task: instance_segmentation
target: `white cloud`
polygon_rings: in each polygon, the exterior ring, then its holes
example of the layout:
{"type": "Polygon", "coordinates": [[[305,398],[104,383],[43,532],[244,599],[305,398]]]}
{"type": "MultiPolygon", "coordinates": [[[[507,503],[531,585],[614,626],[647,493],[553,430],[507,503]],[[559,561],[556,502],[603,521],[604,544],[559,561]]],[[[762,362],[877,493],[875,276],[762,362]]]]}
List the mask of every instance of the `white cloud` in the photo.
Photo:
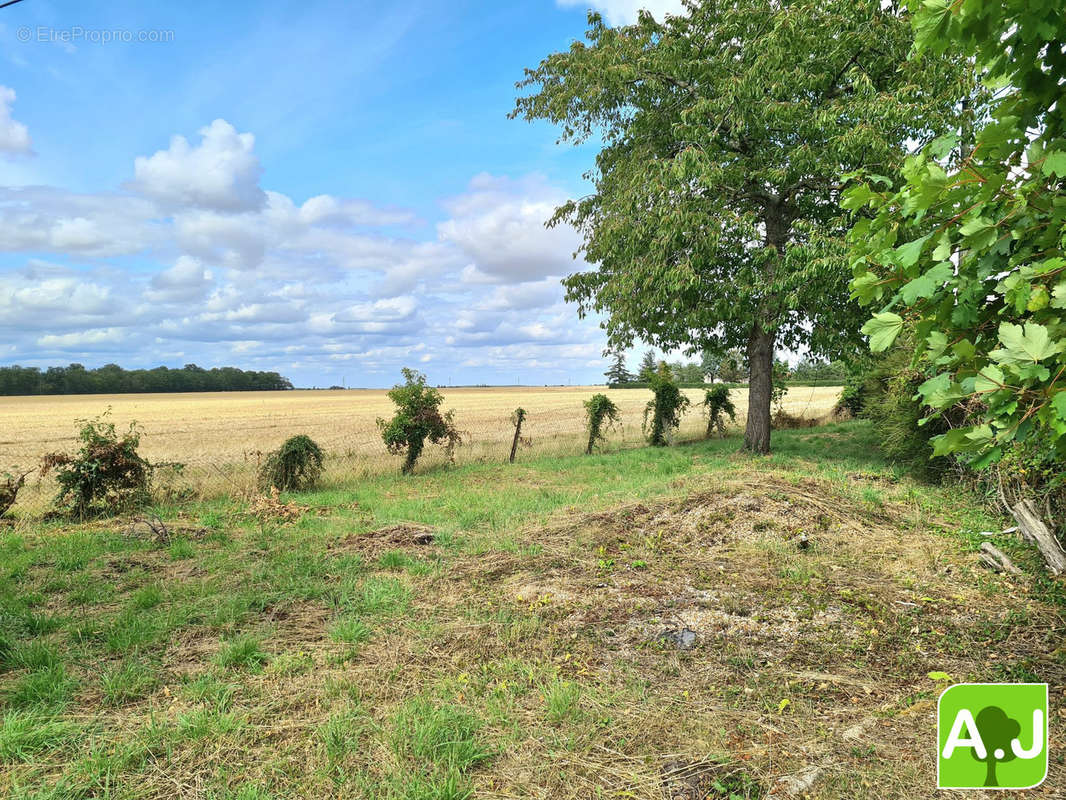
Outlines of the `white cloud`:
{"type": "Polygon", "coordinates": [[[301,221],[309,225],[321,224],[362,225],[371,226],[411,224],[416,219],[411,212],[401,209],[390,210],[377,208],[364,200],[346,200],[327,195],[320,195],[308,199],[300,208],[299,214],[301,221]]]}
{"type": "Polygon", "coordinates": [[[90,349],[103,344],[112,345],[122,342],[127,338],[128,334],[119,328],[105,328],[101,329],[93,329],[58,335],[50,334],[39,337],[36,342],[42,348],[54,350],[77,350],[90,349]]]}
{"type": "Polygon", "coordinates": [[[110,360],[128,366],[192,362],[284,370],[289,366],[317,376],[353,363],[364,386],[393,383],[400,366],[430,362],[439,379],[493,380],[491,370],[534,369],[566,375],[563,349],[601,341],[595,320],[580,321],[564,303],[558,277],[585,266],[571,259],[579,238],[568,226],[549,230],[543,224],[567,195],[541,177],[476,176],[462,193],[441,203],[444,218],[426,238],[412,212],[321,193],[299,204],[286,195],[261,188],[252,139],[221,121],[204,128],[202,142],[194,146],[177,136],[168,150],[136,160],[136,180],[122,191],[81,194],[50,186],[0,187],[0,340],[6,344],[5,361],[45,364],[86,352],[95,364],[110,360]],[[463,362],[491,372],[461,374],[463,362]],[[15,268],[12,253],[28,259],[15,268]]]}
{"type": "Polygon", "coordinates": [[[577,233],[566,224],[546,229],[545,224],[566,197],[537,176],[518,181],[482,174],[472,180],[466,193],[450,200],[444,205],[453,217],[437,225],[440,240],[456,245],[473,263],[474,270],[466,270],[463,277],[469,282],[522,282],[573,272],[576,266],[572,256],[580,242],[577,233]]]}
{"type": "Polygon", "coordinates": [[[109,257],[139,252],[160,241],[161,230],[155,223],[156,212],[151,202],[125,195],[109,194],[77,194],[53,187],[30,186],[26,187],[0,187],[0,251],[17,252],[21,251],[54,252],[86,257],[109,257]]]}
{"type": "Polygon", "coordinates": [[[679,15],[685,12],[683,0],[556,0],[561,7],[572,7],[576,6],[593,9],[602,13],[607,22],[614,26],[631,24],[636,22],[638,18],[638,12],[643,9],[649,11],[657,20],[662,21],[666,14],[679,15]]]}
{"type": "Polygon", "coordinates": [[[180,256],[173,266],[155,275],[150,282],[150,288],[145,294],[147,299],[154,302],[190,302],[203,299],[213,282],[211,274],[199,260],[188,256],[180,256]]]}
{"type": "Polygon", "coordinates": [[[150,157],[136,157],[135,162],[135,178],[131,185],[135,190],[167,206],[204,208],[220,211],[245,211],[258,209],[264,205],[266,197],[259,184],[262,169],[258,158],[253,152],[255,138],[251,133],[238,133],[231,124],[221,119],[216,120],[200,130],[201,143],[193,148],[182,135],[173,136],[169,149],[158,151],[150,157]]]}
{"type": "Polygon", "coordinates": [[[25,155],[32,153],[32,145],[27,126],[13,119],[11,115],[11,105],[16,101],[16,94],[14,90],[0,84],[0,153],[20,154],[25,155]]]}

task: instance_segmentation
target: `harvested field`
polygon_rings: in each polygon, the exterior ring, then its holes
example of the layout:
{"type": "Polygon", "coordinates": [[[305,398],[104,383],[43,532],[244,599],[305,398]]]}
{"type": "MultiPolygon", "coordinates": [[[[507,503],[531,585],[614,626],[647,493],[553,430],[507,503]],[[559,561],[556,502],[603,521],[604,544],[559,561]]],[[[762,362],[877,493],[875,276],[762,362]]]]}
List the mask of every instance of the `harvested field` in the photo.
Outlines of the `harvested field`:
{"type": "MultiPolygon", "coordinates": [[[[336,485],[357,477],[397,470],[401,459],[388,455],[376,427],[376,418],[392,416],[393,406],[382,390],[320,391],[36,397],[0,397],[0,472],[32,469],[45,453],[75,447],[78,419],[92,418],[110,409],[112,418],[120,428],[135,421],[145,430],[141,450],[151,461],[185,463],[184,475],[172,482],[202,497],[251,488],[255,469],[263,453],[279,446],[288,437],[302,432],[317,440],[328,454],[326,479],[336,485]]],[[[445,389],[446,407],[455,409],[458,427],[465,432],[465,445],[457,450],[457,463],[494,462],[507,459],[513,433],[509,416],[520,405],[529,413],[522,432],[530,445],[520,448],[519,459],[581,452],[585,419],[582,402],[598,391],[606,391],[622,412],[623,425],[609,434],[608,447],[617,449],[642,443],[641,414],[651,395],[647,390],[605,390],[601,387],[445,389]]],[[[830,412],[840,392],[836,387],[794,387],[782,405],[791,415],[822,418],[830,412]]],[[[55,490],[53,484],[30,481],[20,497],[20,508],[38,510],[46,506],[55,490]]],[[[679,438],[693,438],[703,433],[706,423],[695,406],[683,420],[679,438]]],[[[737,389],[733,393],[738,423],[743,425],[748,392],[737,389]]],[[[443,458],[436,448],[428,447],[419,469],[441,465],[443,458]]],[[[702,396],[698,390],[685,390],[695,404],[702,396]]]]}

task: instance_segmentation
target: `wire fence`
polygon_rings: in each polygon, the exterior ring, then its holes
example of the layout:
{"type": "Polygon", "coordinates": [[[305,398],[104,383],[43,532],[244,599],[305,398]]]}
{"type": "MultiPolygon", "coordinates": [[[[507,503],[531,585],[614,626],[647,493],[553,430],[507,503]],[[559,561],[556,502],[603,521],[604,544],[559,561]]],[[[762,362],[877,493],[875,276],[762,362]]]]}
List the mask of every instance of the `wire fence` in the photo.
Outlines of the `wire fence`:
{"type": "MultiPolygon", "coordinates": [[[[305,433],[317,441],[327,454],[322,485],[335,488],[375,475],[398,472],[403,458],[387,453],[375,421],[390,416],[393,410],[383,391],[367,391],[65,397],[0,398],[0,429],[10,432],[0,440],[0,473],[32,470],[47,452],[76,450],[77,420],[95,417],[108,409],[119,431],[135,421],[142,432],[141,453],[152,462],[182,463],[182,469],[164,468],[157,473],[156,489],[168,495],[195,498],[254,494],[257,490],[257,471],[265,455],[290,436],[305,433]]],[[[608,432],[604,451],[643,446],[643,411],[652,394],[647,390],[605,390],[600,387],[561,388],[444,390],[446,408],[453,408],[464,441],[454,454],[455,464],[507,462],[514,434],[511,414],[519,406],[527,411],[516,461],[581,454],[587,442],[583,401],[596,392],[606,392],[621,410],[622,423],[608,432]]],[[[782,407],[791,415],[811,418],[827,415],[839,395],[839,387],[796,387],[787,394],[782,407]]],[[[58,489],[53,478],[31,475],[18,497],[17,510],[26,516],[48,510],[58,489]]],[[[693,403],[675,436],[679,441],[700,438],[706,433],[706,418],[701,412],[702,391],[685,390],[693,403]]],[[[448,461],[441,449],[428,445],[415,472],[437,469],[448,461]]],[[[746,415],[746,390],[732,390],[739,427],[746,415]]]]}

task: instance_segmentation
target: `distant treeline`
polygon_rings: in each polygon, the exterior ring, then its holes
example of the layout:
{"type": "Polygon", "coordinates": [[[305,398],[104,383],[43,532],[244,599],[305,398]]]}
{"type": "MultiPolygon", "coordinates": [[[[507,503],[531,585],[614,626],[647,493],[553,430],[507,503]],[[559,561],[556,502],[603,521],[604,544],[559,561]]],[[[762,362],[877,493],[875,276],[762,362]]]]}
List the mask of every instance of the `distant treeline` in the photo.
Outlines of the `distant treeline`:
{"type": "Polygon", "coordinates": [[[0,395],[52,395],[197,392],[292,390],[293,386],[289,380],[275,372],[246,371],[231,367],[205,369],[191,363],[179,369],[172,369],[162,366],[152,369],[126,370],[114,364],[109,364],[97,369],[87,369],[79,364],[72,364],[67,367],[51,367],[43,371],[38,368],[17,366],[0,367],[0,395]]]}

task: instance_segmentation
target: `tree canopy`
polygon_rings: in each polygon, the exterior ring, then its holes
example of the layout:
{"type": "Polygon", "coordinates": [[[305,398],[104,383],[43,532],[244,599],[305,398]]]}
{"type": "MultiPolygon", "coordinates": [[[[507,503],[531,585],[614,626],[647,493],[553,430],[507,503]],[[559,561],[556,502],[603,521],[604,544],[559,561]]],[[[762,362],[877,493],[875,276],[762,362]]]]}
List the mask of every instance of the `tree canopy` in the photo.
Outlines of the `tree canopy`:
{"type": "Polygon", "coordinates": [[[940,137],[908,162],[896,187],[880,176],[867,176],[847,192],[846,206],[874,216],[858,222],[851,237],[855,296],[877,310],[865,327],[873,351],[887,350],[905,328],[914,330],[915,358],[928,377],[918,390],[935,415],[949,414],[957,423],[934,440],[936,454],[963,453],[978,467],[997,461],[1014,443],[1027,442],[1066,455],[1066,110],[1062,102],[1066,68],[1066,18],[1059,3],[1022,0],[987,3],[929,0],[919,5],[914,19],[919,51],[956,51],[972,57],[985,85],[995,92],[989,107],[978,116],[974,141],[960,143],[953,133],[940,137]]]}
{"type": "Polygon", "coordinates": [[[595,191],[560,207],[551,222],[573,224],[584,234],[583,255],[594,268],[566,278],[567,295],[583,312],[607,312],[605,326],[613,346],[627,346],[637,337],[664,349],[747,349],[751,368],[747,446],[756,451],[768,451],[771,370],[774,348],[807,345],[817,353],[833,354],[858,337],[859,315],[849,302],[846,265],[836,239],[845,231],[836,196],[843,174],[863,166],[890,173],[902,162],[905,141],[926,139],[952,117],[965,80],[946,58],[907,62],[913,38],[903,8],[880,0],[829,0],[770,3],[760,0],[705,1],[661,23],[644,13],[636,25],[612,28],[590,13],[587,43],[575,42],[568,51],[550,55],[518,85],[534,91],[518,99],[514,115],[558,123],[564,141],[580,142],[598,135],[604,144],[589,175],[595,191]]]}

